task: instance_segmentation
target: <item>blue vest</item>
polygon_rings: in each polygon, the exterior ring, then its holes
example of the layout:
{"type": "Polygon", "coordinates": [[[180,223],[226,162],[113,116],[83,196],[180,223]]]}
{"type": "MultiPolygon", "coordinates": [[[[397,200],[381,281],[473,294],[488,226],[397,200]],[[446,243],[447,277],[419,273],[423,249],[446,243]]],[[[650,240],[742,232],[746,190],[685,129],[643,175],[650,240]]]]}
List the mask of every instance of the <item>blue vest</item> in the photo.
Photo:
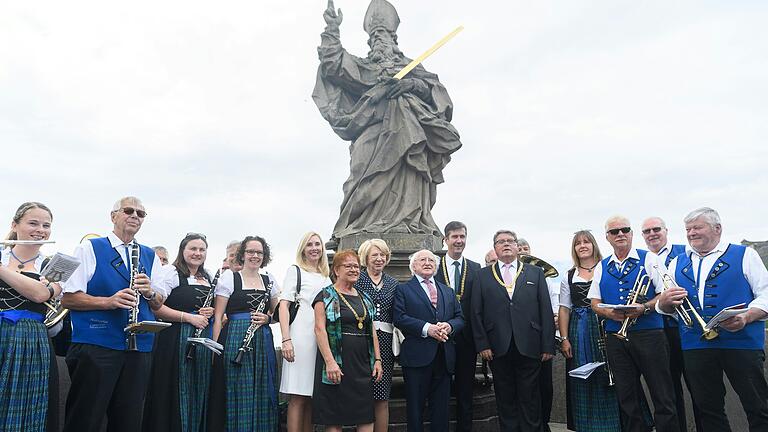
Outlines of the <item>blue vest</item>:
{"type": "Polygon", "coordinates": [[[664,266],[668,268],[672,260],[676,257],[680,255],[685,255],[686,249],[684,245],[672,245],[670,249],[670,251],[665,260],[664,266]]]}
{"type": "MultiPolygon", "coordinates": [[[[690,258],[687,254],[678,257],[674,276],[677,284],[688,291],[688,296],[696,310],[703,318],[706,323],[724,308],[737,304],[744,303],[749,304],[754,298],[752,290],[743,273],[743,258],[746,250],[745,246],[730,244],[724,253],[715,263],[707,276],[704,291],[704,309],[701,308],[696,280],[698,269],[693,266],[690,258]]],[[[737,332],[730,332],[719,328],[719,337],[709,341],[701,339],[702,329],[695,322],[693,328],[680,327],[682,350],[705,349],[711,348],[720,349],[736,349],[763,350],[765,341],[764,330],[764,322],[756,321],[737,332]]]]}
{"type": "MultiPolygon", "coordinates": [[[[129,310],[125,309],[110,310],[70,311],[72,326],[72,342],[90,344],[122,351],[126,349],[126,334],[124,330],[128,322],[129,310]]],[[[96,259],[96,270],[87,285],[87,295],[101,297],[108,297],[129,286],[130,274],[118,252],[112,247],[108,238],[90,239],[96,259]]],[[[151,248],[140,245],[140,267],[150,277],[155,254],[151,248]]],[[[151,352],[154,334],[137,334],[137,345],[140,352],[151,352]]],[[[155,320],[154,315],[145,299],[140,299],[138,321],[155,320]]]]}
{"type": "MultiPolygon", "coordinates": [[[[647,251],[638,249],[639,262],[636,258],[626,258],[621,273],[612,262],[610,264],[610,256],[602,261],[602,276],[600,280],[600,289],[602,302],[609,304],[626,304],[641,267],[645,260],[647,251]]],[[[663,329],[663,321],[660,315],[653,310],[648,314],[639,317],[633,326],[629,327],[629,331],[656,329],[663,329]]],[[[613,320],[606,320],[606,332],[616,332],[621,328],[621,323],[613,320]]],[[[651,282],[646,295],[648,301],[655,296],[655,285],[651,282]]],[[[643,268],[643,275],[647,274],[647,270],[643,268]]]]}

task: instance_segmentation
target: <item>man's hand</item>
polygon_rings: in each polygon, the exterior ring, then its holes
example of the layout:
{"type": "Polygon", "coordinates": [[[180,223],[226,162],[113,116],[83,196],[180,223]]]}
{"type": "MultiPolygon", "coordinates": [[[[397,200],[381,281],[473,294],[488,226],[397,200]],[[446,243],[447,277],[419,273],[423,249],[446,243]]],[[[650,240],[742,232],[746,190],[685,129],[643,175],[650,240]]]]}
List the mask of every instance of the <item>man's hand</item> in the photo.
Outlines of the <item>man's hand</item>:
{"type": "Polygon", "coordinates": [[[749,323],[747,315],[747,312],[745,312],[727,319],[721,322],[719,326],[730,332],[736,332],[741,330],[749,323]]]}
{"type": "Polygon", "coordinates": [[[450,324],[446,322],[438,322],[436,325],[444,331],[446,335],[450,335],[452,332],[452,328],[450,324]]]}
{"type": "Polygon", "coordinates": [[[427,331],[427,335],[439,341],[440,342],[444,342],[448,340],[448,335],[443,328],[439,327],[438,325],[430,324],[427,331]]]}
{"type": "Polygon", "coordinates": [[[342,22],[343,18],[343,14],[340,7],[337,12],[334,6],[333,0],[328,0],[328,4],[326,9],[323,15],[325,21],[327,25],[332,26],[339,27],[342,22]]]}
{"type": "Polygon", "coordinates": [[[680,287],[674,287],[666,290],[659,295],[658,305],[661,310],[668,313],[672,313],[676,307],[682,304],[684,300],[687,296],[687,291],[680,287]]]}
{"type": "Polygon", "coordinates": [[[479,353],[482,359],[488,361],[494,360],[493,359],[493,353],[491,349],[486,349],[484,350],[483,350],[479,353]]]}
{"type": "Polygon", "coordinates": [[[541,361],[544,362],[551,360],[553,358],[553,354],[547,353],[542,353],[541,356],[541,361]]]}
{"type": "Polygon", "coordinates": [[[614,309],[609,309],[604,312],[603,316],[606,318],[616,321],[621,322],[627,317],[627,315],[618,311],[614,309]]]}
{"type": "Polygon", "coordinates": [[[633,309],[623,309],[618,312],[626,318],[637,318],[643,315],[645,311],[645,306],[642,304],[633,304],[633,309]]]}
{"type": "Polygon", "coordinates": [[[108,309],[131,309],[135,305],[138,300],[134,295],[133,291],[129,288],[124,288],[111,296],[107,298],[108,309]]]}
{"type": "Polygon", "coordinates": [[[151,289],[150,279],[147,275],[142,273],[138,273],[134,279],[134,286],[140,293],[143,297],[148,298],[155,292],[151,289]]]}

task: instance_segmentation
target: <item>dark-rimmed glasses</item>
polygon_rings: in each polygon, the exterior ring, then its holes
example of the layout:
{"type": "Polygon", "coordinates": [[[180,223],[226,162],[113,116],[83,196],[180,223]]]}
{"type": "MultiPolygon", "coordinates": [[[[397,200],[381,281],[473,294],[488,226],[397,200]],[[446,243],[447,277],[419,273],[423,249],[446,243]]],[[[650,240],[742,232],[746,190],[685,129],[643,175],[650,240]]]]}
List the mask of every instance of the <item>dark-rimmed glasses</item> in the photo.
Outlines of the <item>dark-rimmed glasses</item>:
{"type": "Polygon", "coordinates": [[[132,207],[124,207],[114,211],[116,212],[120,211],[127,215],[127,216],[131,216],[135,213],[138,218],[142,218],[142,219],[146,217],[147,213],[145,210],[137,209],[136,209],[132,207]]]}
{"type": "Polygon", "coordinates": [[[607,234],[608,233],[614,236],[615,236],[619,234],[619,232],[626,234],[630,232],[631,231],[631,227],[621,227],[623,228],[618,228],[607,230],[607,234]]]}
{"type": "Polygon", "coordinates": [[[651,228],[643,229],[642,232],[643,234],[647,235],[651,233],[651,232],[655,233],[659,233],[662,229],[662,227],[653,227],[651,228]]]}

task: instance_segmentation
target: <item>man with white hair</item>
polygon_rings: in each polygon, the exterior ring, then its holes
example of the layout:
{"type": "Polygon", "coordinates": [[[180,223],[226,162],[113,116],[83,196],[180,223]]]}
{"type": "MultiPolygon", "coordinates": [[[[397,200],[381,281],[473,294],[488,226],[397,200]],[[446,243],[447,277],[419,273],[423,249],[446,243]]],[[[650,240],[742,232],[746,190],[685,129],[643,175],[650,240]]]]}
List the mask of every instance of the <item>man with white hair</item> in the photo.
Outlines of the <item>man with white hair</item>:
{"type": "MultiPolygon", "coordinates": [[[[664,332],[668,342],[670,351],[670,372],[672,376],[677,413],[681,431],[688,431],[684,397],[681,378],[686,380],[686,386],[690,389],[684,374],[684,366],[677,320],[673,316],[663,315],[664,327],[664,332]]],[[[642,224],[641,231],[645,243],[649,250],[658,256],[658,260],[668,267],[673,258],[685,253],[685,245],[669,244],[668,239],[668,230],[665,222],[661,217],[653,216],[645,219],[642,224]]],[[[702,432],[695,403],[693,403],[697,431],[702,432]]]]}
{"type": "Polygon", "coordinates": [[[765,337],[764,322],[768,316],[768,271],[755,250],[741,245],[731,244],[721,240],[722,228],[719,214],[711,208],[704,207],[692,211],[684,219],[689,246],[686,251],[671,262],[669,270],[679,288],[672,288],[661,293],[657,310],[669,314],[688,297],[696,312],[707,322],[725,308],[741,304],[747,310],[721,322],[718,337],[711,339],[702,338],[702,329],[695,323],[692,330],[680,325],[681,346],[692,396],[696,402],[704,431],[731,431],[724,404],[725,389],[722,378],[724,372],[738,395],[747,417],[750,431],[768,431],[768,387],[763,368],[765,357],[765,337]]]}
{"type": "Polygon", "coordinates": [[[425,403],[428,399],[431,412],[430,431],[448,431],[448,406],[450,391],[450,378],[454,371],[456,353],[454,335],[463,329],[464,323],[460,304],[451,288],[435,280],[434,276],[437,269],[437,258],[431,251],[424,249],[413,254],[410,258],[410,266],[413,276],[409,281],[398,286],[395,293],[393,318],[394,324],[405,336],[401,349],[399,362],[402,366],[406,386],[407,420],[409,432],[419,432],[423,430],[425,403]]]}
{"type": "Polygon", "coordinates": [[[66,361],[72,382],[66,402],[65,431],[99,431],[106,414],[108,431],[136,431],[141,429],[143,402],[148,384],[153,337],[152,333],[136,335],[137,351],[128,351],[125,329],[128,323],[130,310],[138,303],[138,321],[154,320],[153,310],[161,308],[167,293],[155,285],[161,273],[161,263],[152,249],[137,242],[135,237],[148,214],[138,197],[125,197],[116,202],[110,214],[114,227],[107,237],[91,239],[80,244],[73,253],[82,263],[65,284],[62,304],[70,310],[72,326],[72,344],[67,354],[66,361]],[[135,286],[140,295],[136,297],[129,287],[133,268],[131,258],[133,251],[138,251],[139,257],[135,286]]]}
{"type": "Polygon", "coordinates": [[[623,432],[645,432],[648,428],[643,418],[644,397],[640,377],[644,377],[653,401],[655,426],[657,432],[679,432],[680,428],[675,407],[673,386],[669,365],[669,347],[663,330],[664,326],[661,315],[655,312],[655,287],[662,286],[660,271],[664,270],[656,255],[648,251],[632,247],[632,231],[630,221],[624,216],[612,216],[605,223],[606,238],[613,248],[613,254],[599,262],[594,270],[593,280],[587,297],[591,299],[592,309],[602,318],[606,318],[605,327],[608,334],[606,346],[607,356],[615,378],[617,395],[622,413],[623,432]],[[632,301],[633,291],[647,275],[648,292],[632,301]],[[617,305],[634,305],[634,308],[622,311],[615,309],[598,307],[602,303],[617,305]],[[616,337],[625,319],[630,323],[624,337],[616,337]]]}

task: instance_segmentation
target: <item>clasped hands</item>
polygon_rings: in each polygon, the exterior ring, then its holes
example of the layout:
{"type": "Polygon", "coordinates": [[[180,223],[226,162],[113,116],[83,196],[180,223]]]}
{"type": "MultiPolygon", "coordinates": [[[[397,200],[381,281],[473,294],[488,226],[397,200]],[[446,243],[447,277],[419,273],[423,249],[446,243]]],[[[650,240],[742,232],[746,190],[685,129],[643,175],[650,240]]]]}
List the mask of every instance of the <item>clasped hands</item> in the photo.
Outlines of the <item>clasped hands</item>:
{"type": "Polygon", "coordinates": [[[430,324],[427,331],[427,335],[440,342],[446,342],[448,339],[452,331],[451,325],[445,322],[439,322],[436,324],[430,324]]]}

